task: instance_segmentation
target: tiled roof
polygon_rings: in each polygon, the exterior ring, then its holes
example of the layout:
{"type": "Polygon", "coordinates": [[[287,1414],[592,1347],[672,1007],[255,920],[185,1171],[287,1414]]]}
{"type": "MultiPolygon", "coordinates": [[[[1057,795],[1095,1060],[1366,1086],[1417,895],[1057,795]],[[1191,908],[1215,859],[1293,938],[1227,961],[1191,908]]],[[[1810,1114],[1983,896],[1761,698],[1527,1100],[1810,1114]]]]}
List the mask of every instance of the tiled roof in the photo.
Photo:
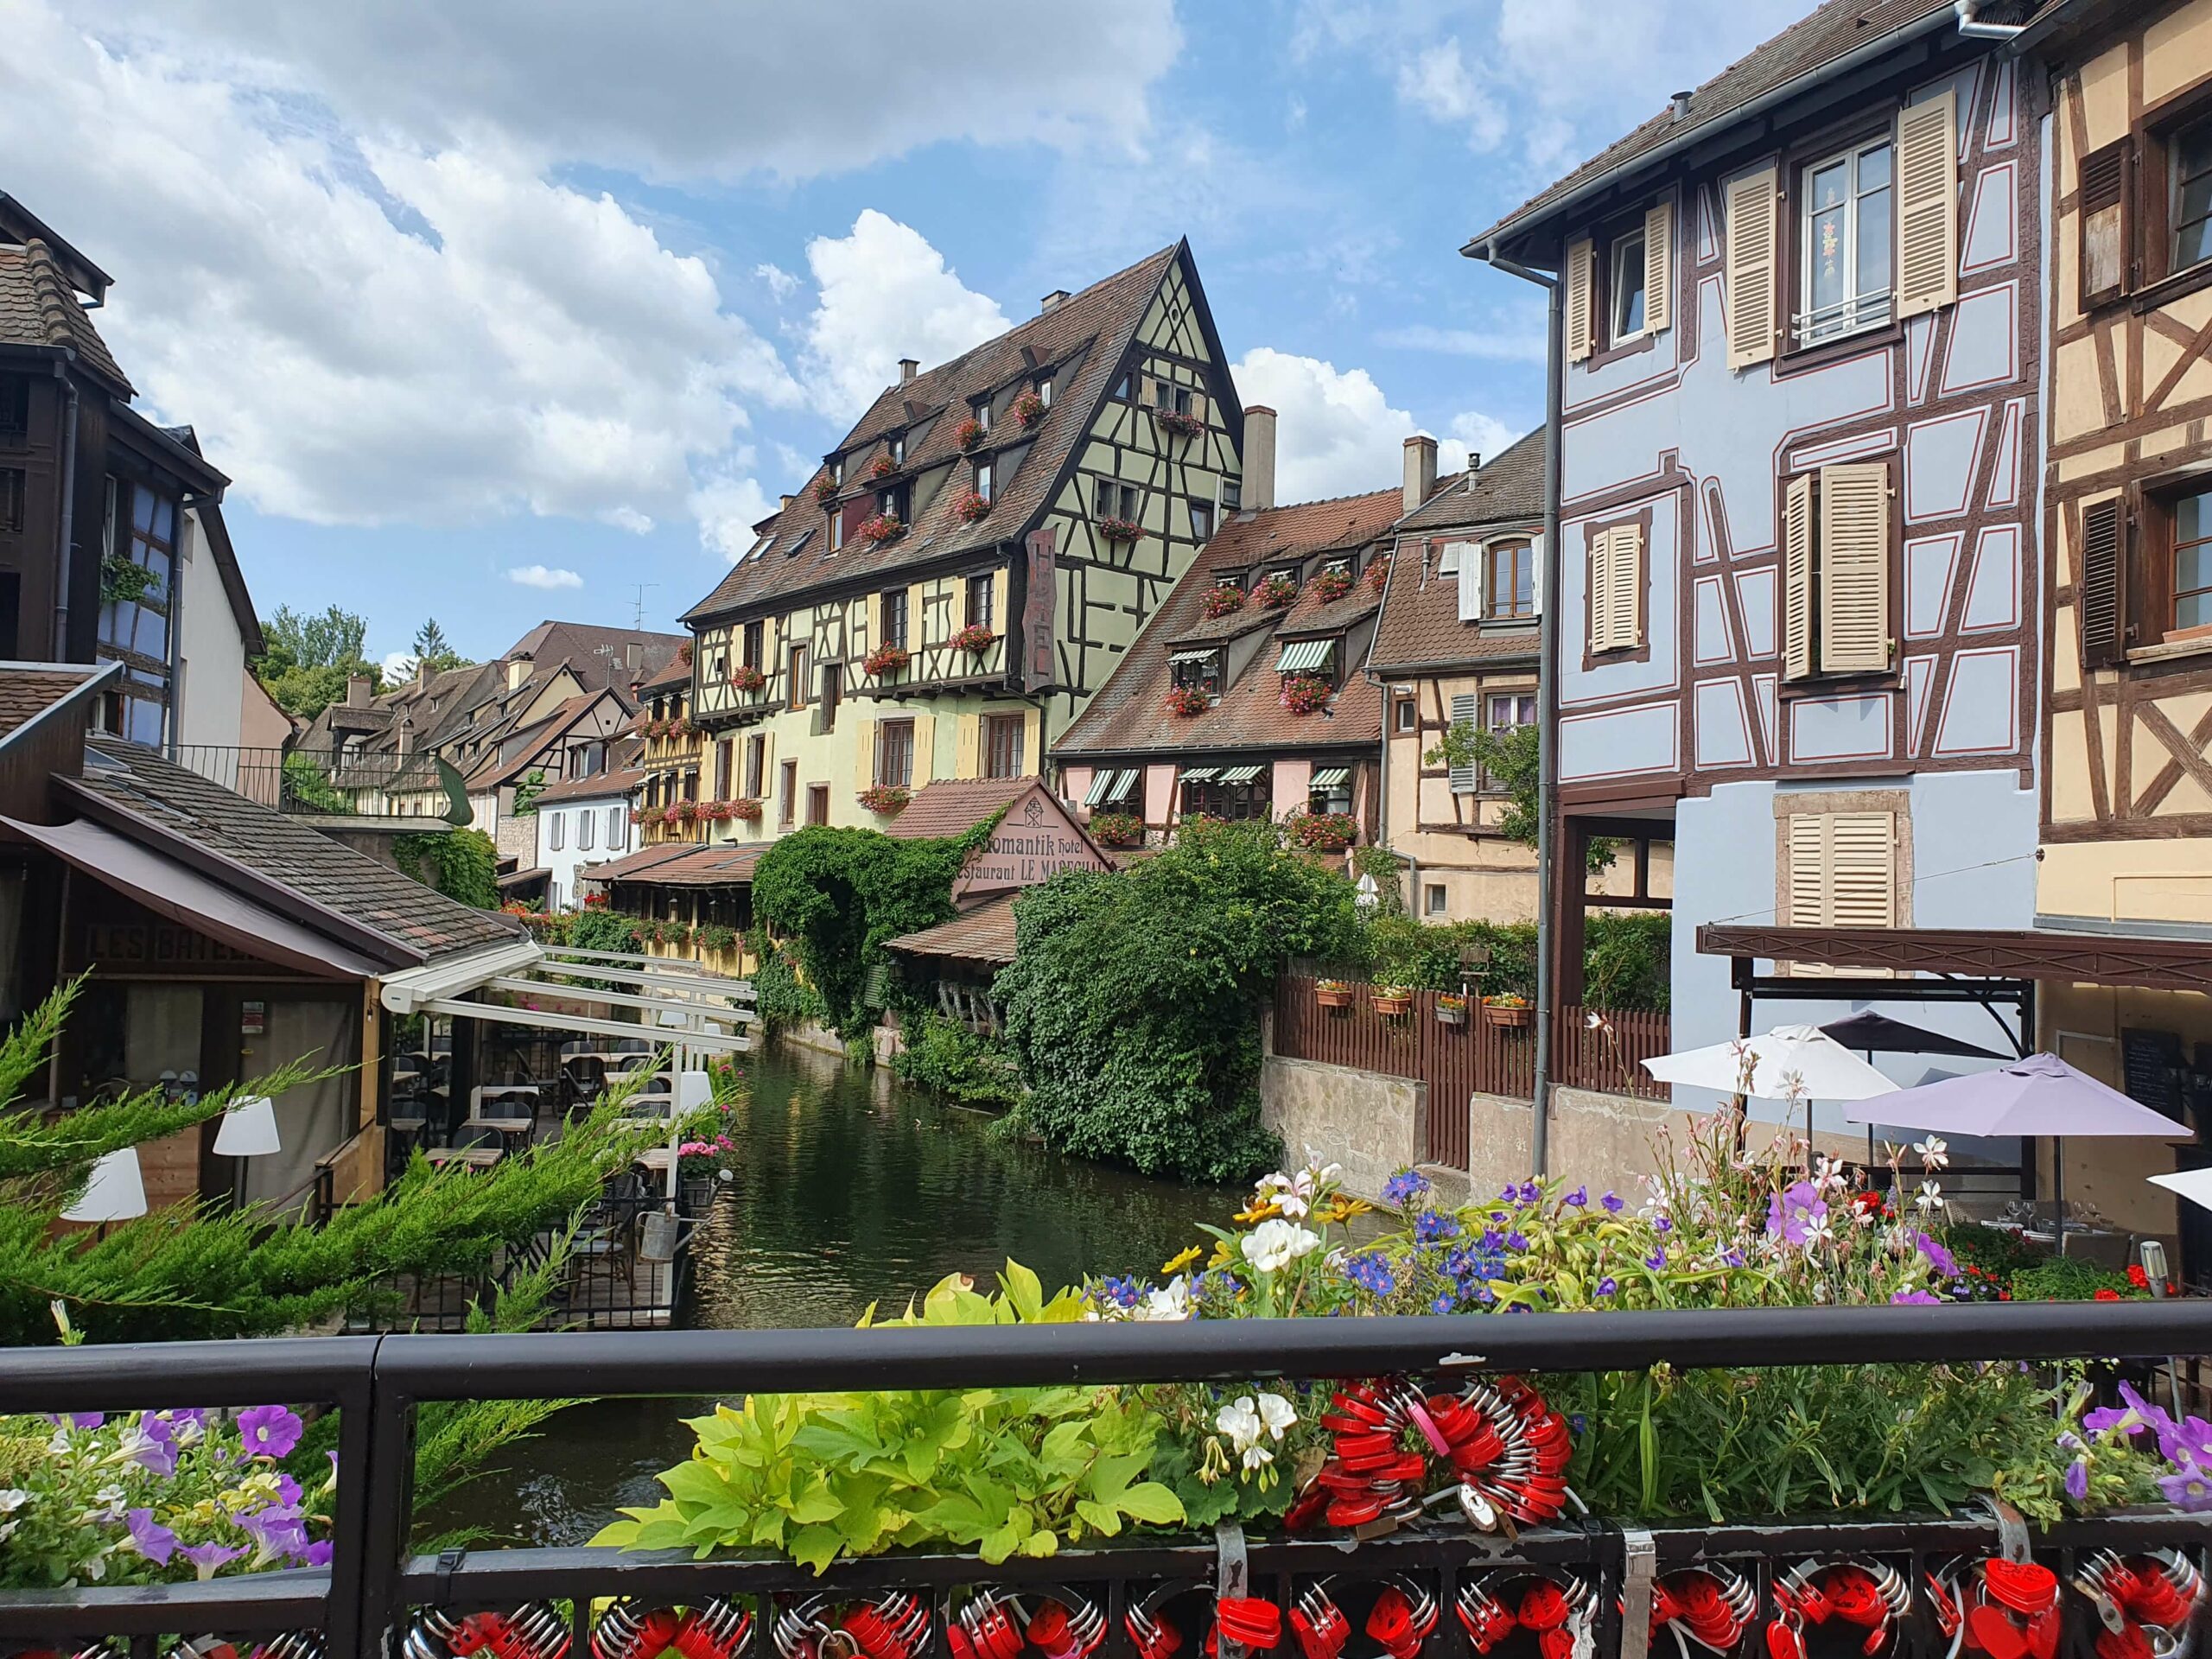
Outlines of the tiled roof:
{"type": "Polygon", "coordinates": [[[134,395],[129,383],[92,322],[46,242],[34,237],[20,245],[0,245],[0,344],[71,349],[82,366],[111,385],[126,398],[134,395]]]}
{"type": "Polygon", "coordinates": [[[37,715],[82,687],[96,671],[91,668],[73,668],[58,665],[52,669],[10,669],[0,671],[0,739],[3,739],[37,715]]]}
{"type": "MultiPolygon", "coordinates": [[[[915,521],[893,542],[874,548],[851,539],[834,555],[828,546],[827,515],[814,493],[827,469],[818,469],[785,506],[760,526],[768,544],[745,556],[684,620],[695,622],[766,602],[827,582],[881,575],[964,551],[991,548],[1015,537],[1046,505],[1065,461],[1086,432],[1094,410],[1159,288],[1181,251],[1179,244],[1109,276],[957,358],[885,390],[839,445],[850,494],[871,491],[867,471],[894,429],[910,429],[906,467],[895,477],[912,478],[950,461],[955,467],[950,484],[914,505],[915,521]],[[1027,455],[1012,478],[1001,478],[989,516],[970,525],[954,517],[950,505],[961,493],[956,429],[967,416],[970,399],[1001,390],[1030,372],[1033,365],[1056,369],[1052,409],[1030,434],[1027,455]]],[[[992,436],[1001,442],[1010,435],[1001,427],[992,436]]]]}
{"type": "Polygon", "coordinates": [[[1350,594],[1325,604],[1307,582],[1297,600],[1280,613],[1262,611],[1249,599],[1243,609],[1220,620],[1204,617],[1203,599],[1222,571],[1259,571],[1329,552],[1362,548],[1387,535],[1403,503],[1399,488],[1240,514],[1222,528],[1169,595],[1098,692],[1052,750],[1056,757],[1223,747],[1293,749],[1372,743],[1382,734],[1379,696],[1353,673],[1327,710],[1299,715],[1281,705],[1274,639],[1338,633],[1373,613],[1377,601],[1363,570],[1350,594]],[[1250,633],[1255,626],[1271,632],[1249,665],[1210,709],[1196,716],[1179,716],[1166,709],[1172,649],[1185,642],[1205,643],[1250,633]]]}
{"type": "Polygon", "coordinates": [[[1825,69],[1861,46],[1938,14],[1953,12],[1955,0],[1827,0],[1808,16],[1764,43],[1692,92],[1686,114],[1678,117],[1669,106],[1491,226],[1474,235],[1470,246],[1522,233],[1543,219],[1548,210],[1582,186],[1627,169],[1669,141],[1725,124],[1752,100],[1825,69]]]}
{"type": "Polygon", "coordinates": [[[679,652],[643,684],[642,690],[648,695],[676,686],[687,685],[691,677],[691,664],[688,657],[679,652]]]}
{"type": "MultiPolygon", "coordinates": [[[[604,697],[621,696],[607,689],[582,693],[567,699],[530,727],[520,728],[510,735],[525,740],[508,760],[502,761],[495,754],[489,757],[467,780],[471,790],[492,787],[517,780],[533,766],[541,764],[549,747],[575,728],[604,697]]],[[[629,713],[624,701],[621,712],[629,713]]]]}
{"type": "Polygon", "coordinates": [[[1041,780],[1033,776],[1010,779],[948,779],[933,782],[915,791],[909,803],[886,827],[886,833],[898,838],[917,839],[958,836],[1005,809],[1034,788],[1042,788],[1041,780]]]}
{"type": "Polygon", "coordinates": [[[690,848],[683,856],[657,865],[642,875],[631,878],[657,886],[685,887],[749,886],[753,870],[770,843],[753,843],[740,846],[728,844],[690,848]]]}
{"type": "Polygon", "coordinates": [[[143,747],[111,737],[92,739],[81,782],[84,789],[121,811],[234,862],[297,895],[303,904],[370,929],[432,960],[518,938],[518,925],[498,912],[471,909],[311,828],[178,766],[143,747]]]}
{"type": "Polygon", "coordinates": [[[647,679],[659,673],[690,639],[690,635],[547,620],[533,628],[504,654],[505,658],[527,655],[532,659],[534,674],[548,674],[563,659],[587,690],[615,684],[626,689],[632,677],[624,652],[632,644],[639,647],[639,677],[647,679]]]}
{"type": "Polygon", "coordinates": [[[1014,906],[1015,893],[993,899],[944,923],[887,941],[887,949],[917,955],[957,958],[1005,964],[1014,960],[1016,931],[1014,906]]]}
{"type": "Polygon", "coordinates": [[[1459,618],[1458,577],[1438,575],[1434,555],[1411,539],[1505,524],[1540,524],[1543,512],[1543,435],[1541,429],[1522,438],[1477,472],[1471,483],[1441,491],[1398,524],[1400,537],[1367,666],[1379,674],[1398,674],[1449,664],[1535,660],[1540,650],[1534,626],[1488,626],[1459,618]]]}
{"type": "Polygon", "coordinates": [[[593,799],[625,796],[640,787],[647,773],[632,766],[598,772],[587,777],[563,779],[549,784],[533,798],[534,803],[550,804],[581,799],[593,799]]]}
{"type": "Polygon", "coordinates": [[[644,879],[648,871],[700,850],[696,845],[686,843],[664,843],[639,849],[623,857],[588,867],[579,873],[585,879],[598,882],[644,879]]]}

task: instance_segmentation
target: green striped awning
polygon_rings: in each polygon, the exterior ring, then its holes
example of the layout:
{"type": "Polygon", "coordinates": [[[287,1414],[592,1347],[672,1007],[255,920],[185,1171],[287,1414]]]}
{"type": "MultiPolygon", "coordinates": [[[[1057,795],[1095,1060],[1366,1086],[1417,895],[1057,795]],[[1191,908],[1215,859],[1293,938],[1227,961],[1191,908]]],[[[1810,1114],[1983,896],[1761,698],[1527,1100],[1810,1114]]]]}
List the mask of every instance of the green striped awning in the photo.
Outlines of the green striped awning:
{"type": "Polygon", "coordinates": [[[1171,666],[1205,663],[1211,660],[1216,654],[1216,648],[1209,647],[1203,649],[1186,649],[1173,652],[1168,659],[1171,666]]]}
{"type": "Polygon", "coordinates": [[[1277,664],[1278,671],[1286,674],[1314,671],[1325,667],[1332,658],[1336,642],[1332,639],[1305,639],[1285,642],[1277,664]]]}
{"type": "Polygon", "coordinates": [[[1199,767],[1183,770],[1180,780],[1185,783],[1216,781],[1220,769],[1212,767],[1199,767]]]}
{"type": "Polygon", "coordinates": [[[1332,788],[1343,786],[1349,781],[1350,769],[1347,766],[1318,769],[1311,777],[1310,786],[1313,788],[1332,788]]]}
{"type": "Polygon", "coordinates": [[[1218,781],[1224,785],[1239,785],[1251,783],[1261,775],[1264,768],[1259,765],[1248,765],[1226,769],[1222,772],[1218,781]]]}
{"type": "Polygon", "coordinates": [[[1113,798],[1112,785],[1120,774],[1113,770],[1102,770],[1096,773],[1082,804],[1086,806],[1096,806],[1107,799],[1113,798]]]}

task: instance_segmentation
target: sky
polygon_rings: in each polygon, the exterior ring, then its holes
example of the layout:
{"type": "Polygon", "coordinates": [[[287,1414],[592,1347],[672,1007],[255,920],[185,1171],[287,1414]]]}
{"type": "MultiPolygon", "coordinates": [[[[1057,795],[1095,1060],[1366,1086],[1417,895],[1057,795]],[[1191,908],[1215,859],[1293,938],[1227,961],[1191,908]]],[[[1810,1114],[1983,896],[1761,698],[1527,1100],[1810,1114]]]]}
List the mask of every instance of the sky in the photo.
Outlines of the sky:
{"type": "Polygon", "coordinates": [[[495,656],[543,617],[664,627],[710,589],[779,493],[796,489],[907,355],[932,365],[1033,314],[1044,293],[1084,285],[1188,237],[1242,399],[1280,411],[1278,499],[1287,501],[1394,486],[1407,435],[1436,434],[1447,466],[1498,448],[1541,420],[1541,292],[1459,254],[1467,237],[1809,8],[1811,0],[0,0],[0,183],[117,279],[98,324],[156,418],[189,424],[232,481],[225,512],[260,613],[337,604],[365,615],[372,657],[399,658],[426,616],[471,657],[495,656]]]}

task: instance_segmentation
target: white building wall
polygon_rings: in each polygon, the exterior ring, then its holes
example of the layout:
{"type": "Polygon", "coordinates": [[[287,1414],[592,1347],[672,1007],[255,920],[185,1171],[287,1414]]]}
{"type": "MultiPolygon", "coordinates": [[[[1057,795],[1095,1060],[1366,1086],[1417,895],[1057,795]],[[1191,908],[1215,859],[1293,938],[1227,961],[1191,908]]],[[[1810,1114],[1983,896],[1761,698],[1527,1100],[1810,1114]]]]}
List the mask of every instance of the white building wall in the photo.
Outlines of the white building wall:
{"type": "Polygon", "coordinates": [[[175,738],[180,746],[205,745],[234,747],[239,744],[246,660],[244,641],[196,511],[187,509],[177,590],[183,608],[177,645],[181,681],[175,710],[175,738]]]}
{"type": "Polygon", "coordinates": [[[536,850],[532,867],[549,869],[548,910],[574,909],[581,906],[581,873],[590,867],[625,855],[635,849],[637,827],[627,822],[631,804],[626,795],[600,798],[575,798],[542,807],[532,816],[536,824],[536,850]],[[587,820],[589,824],[589,847],[582,846],[587,820]]]}

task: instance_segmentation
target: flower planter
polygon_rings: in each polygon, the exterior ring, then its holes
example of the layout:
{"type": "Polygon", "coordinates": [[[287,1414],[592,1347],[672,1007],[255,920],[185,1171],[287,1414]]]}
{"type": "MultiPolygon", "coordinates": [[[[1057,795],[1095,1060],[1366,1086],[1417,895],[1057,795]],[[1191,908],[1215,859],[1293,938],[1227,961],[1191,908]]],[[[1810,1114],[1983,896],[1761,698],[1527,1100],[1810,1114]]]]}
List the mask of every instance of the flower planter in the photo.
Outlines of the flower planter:
{"type": "Polygon", "coordinates": [[[1464,1002],[1454,1007],[1440,1001],[1434,1007],[1435,1018],[1440,1024],[1454,1027],[1465,1027],[1467,1022],[1467,1009],[1464,1002]]]}
{"type": "Polygon", "coordinates": [[[679,1201],[682,1211],[688,1215],[701,1215],[712,1206],[718,1184],[712,1175],[682,1178],[679,1183],[679,1201]]]}
{"type": "Polygon", "coordinates": [[[1486,1023],[1510,1029],[1528,1028],[1533,1025],[1534,1008],[1525,1003],[1516,1005],[1485,1001],[1483,1005],[1483,1014],[1486,1023]]]}
{"type": "Polygon", "coordinates": [[[1385,1017],[1400,1017],[1410,1013],[1414,996],[1409,990],[1378,988],[1371,994],[1370,1001],[1375,1012],[1385,1017]]]}
{"type": "Polygon", "coordinates": [[[950,648],[979,657],[985,654],[996,636],[988,626],[980,623],[968,625],[953,633],[946,643],[950,648]]]}
{"type": "Polygon", "coordinates": [[[1318,1006],[1329,1008],[1348,1008],[1352,1005],[1353,995],[1349,987],[1317,987],[1313,995],[1318,1006]]]}

